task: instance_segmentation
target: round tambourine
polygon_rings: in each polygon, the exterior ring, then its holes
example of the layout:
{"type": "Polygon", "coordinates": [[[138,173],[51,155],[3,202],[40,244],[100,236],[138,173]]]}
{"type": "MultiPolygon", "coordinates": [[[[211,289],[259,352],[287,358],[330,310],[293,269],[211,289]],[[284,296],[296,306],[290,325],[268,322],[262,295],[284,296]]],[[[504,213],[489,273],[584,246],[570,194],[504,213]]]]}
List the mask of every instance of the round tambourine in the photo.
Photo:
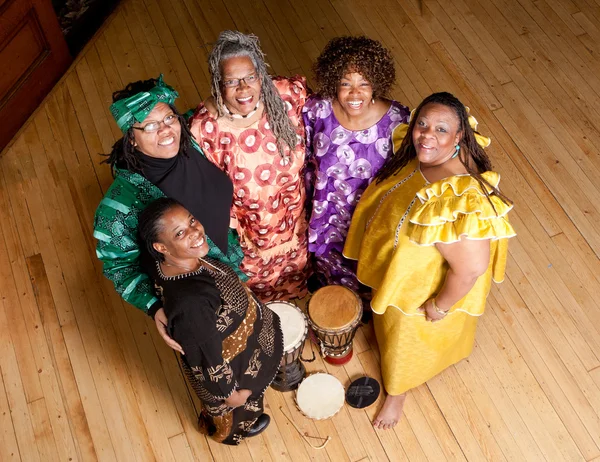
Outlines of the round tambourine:
{"type": "Polygon", "coordinates": [[[344,403],[345,391],[343,385],[337,378],[332,375],[324,373],[315,373],[305,378],[301,383],[296,392],[296,404],[300,411],[307,417],[316,420],[320,420],[329,419],[339,412],[344,403]]]}

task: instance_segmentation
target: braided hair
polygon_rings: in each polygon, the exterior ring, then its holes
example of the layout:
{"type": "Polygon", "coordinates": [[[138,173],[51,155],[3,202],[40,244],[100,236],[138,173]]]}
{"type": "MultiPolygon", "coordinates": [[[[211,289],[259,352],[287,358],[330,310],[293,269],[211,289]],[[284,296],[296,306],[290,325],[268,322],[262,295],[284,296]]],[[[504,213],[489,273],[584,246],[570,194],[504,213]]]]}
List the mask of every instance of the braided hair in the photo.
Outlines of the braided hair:
{"type": "MultiPolygon", "coordinates": [[[[113,144],[110,154],[104,155],[108,158],[100,162],[110,165],[113,177],[117,168],[125,169],[135,173],[143,174],[141,164],[139,158],[136,154],[135,141],[133,128],[130,128],[123,136],[113,144]]],[[[113,102],[150,90],[156,86],[159,80],[153,78],[146,80],[142,80],[129,83],[125,88],[114,92],[112,96],[113,102]]],[[[179,152],[187,156],[187,150],[191,144],[192,135],[183,116],[182,116],[174,105],[170,104],[169,106],[178,119],[181,126],[180,145],[179,152]]]]}
{"type": "Polygon", "coordinates": [[[397,152],[387,158],[384,164],[375,177],[378,184],[397,173],[417,156],[412,134],[422,108],[429,104],[441,104],[453,110],[459,121],[459,133],[463,134],[459,142],[460,148],[458,158],[469,174],[476,179],[489,200],[488,188],[492,190],[491,194],[498,197],[507,204],[512,204],[511,200],[485,179],[481,174],[492,169],[492,164],[487,154],[481,146],[477,143],[474,131],[469,124],[467,111],[463,103],[450,93],[442,92],[432,94],[424,99],[417,108],[411,118],[407,132],[397,152]]]}
{"type": "Polygon", "coordinates": [[[294,149],[297,143],[297,135],[294,127],[288,116],[285,103],[281,97],[267,71],[268,65],[265,61],[265,55],[261,50],[258,37],[252,34],[247,35],[237,31],[226,30],[221,32],[210,54],[208,64],[211,80],[211,92],[216,104],[219,118],[225,114],[221,88],[222,81],[221,66],[226,59],[246,56],[250,58],[260,79],[261,85],[261,93],[260,98],[264,105],[268,122],[276,139],[279,153],[283,156],[286,144],[290,151],[294,149]]]}
{"type": "Polygon", "coordinates": [[[165,256],[154,248],[153,244],[160,241],[160,235],[163,231],[163,227],[161,221],[166,212],[177,206],[184,207],[176,200],[171,198],[163,197],[155,200],[140,213],[138,223],[138,233],[141,241],[149,253],[156,261],[163,262],[165,256]]]}

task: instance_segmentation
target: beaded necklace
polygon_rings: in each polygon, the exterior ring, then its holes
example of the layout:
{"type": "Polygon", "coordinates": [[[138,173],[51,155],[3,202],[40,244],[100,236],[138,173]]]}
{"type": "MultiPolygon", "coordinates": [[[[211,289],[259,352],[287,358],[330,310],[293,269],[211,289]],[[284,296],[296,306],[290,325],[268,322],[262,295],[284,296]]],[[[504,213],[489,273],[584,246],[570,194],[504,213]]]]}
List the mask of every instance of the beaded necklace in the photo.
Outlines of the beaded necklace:
{"type": "Polygon", "coordinates": [[[225,111],[228,115],[231,120],[236,119],[244,119],[249,118],[254,115],[259,108],[260,106],[260,99],[257,103],[257,104],[253,110],[248,113],[248,114],[244,115],[233,113],[230,111],[228,107],[224,104],[223,103],[223,107],[225,111]]]}

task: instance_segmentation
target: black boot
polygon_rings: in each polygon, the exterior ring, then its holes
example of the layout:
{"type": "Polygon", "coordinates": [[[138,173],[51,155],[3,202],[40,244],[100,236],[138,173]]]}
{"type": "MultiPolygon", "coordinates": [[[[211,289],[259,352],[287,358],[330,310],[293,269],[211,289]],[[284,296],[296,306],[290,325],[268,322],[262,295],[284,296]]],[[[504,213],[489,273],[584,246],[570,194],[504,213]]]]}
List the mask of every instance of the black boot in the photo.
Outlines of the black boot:
{"type": "Polygon", "coordinates": [[[248,437],[256,436],[264,431],[268,426],[270,422],[270,415],[263,413],[257,419],[253,425],[248,432],[248,437]]]}

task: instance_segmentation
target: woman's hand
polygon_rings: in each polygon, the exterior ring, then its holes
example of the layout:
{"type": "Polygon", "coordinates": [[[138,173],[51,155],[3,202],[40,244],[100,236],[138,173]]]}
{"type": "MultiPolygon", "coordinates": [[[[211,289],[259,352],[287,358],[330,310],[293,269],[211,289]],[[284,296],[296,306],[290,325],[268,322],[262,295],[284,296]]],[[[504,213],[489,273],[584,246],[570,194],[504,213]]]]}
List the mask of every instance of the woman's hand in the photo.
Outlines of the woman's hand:
{"type": "Polygon", "coordinates": [[[461,241],[449,244],[438,243],[434,244],[449,266],[443,286],[436,296],[426,301],[417,311],[425,314],[427,321],[436,322],[448,315],[444,313],[460,301],[474,286],[478,278],[486,272],[490,261],[490,240],[471,240],[461,235],[461,241]]]}
{"type": "Polygon", "coordinates": [[[168,321],[165,312],[163,308],[160,308],[155,314],[154,318],[157,329],[160,335],[168,346],[174,350],[182,354],[185,354],[181,346],[167,334],[166,326],[168,321]]]}
{"type": "Polygon", "coordinates": [[[447,311],[439,307],[437,311],[434,303],[434,299],[428,299],[422,306],[418,308],[418,311],[425,314],[427,321],[435,322],[444,319],[447,315],[447,311]]]}
{"type": "Polygon", "coordinates": [[[234,408],[244,405],[251,394],[251,390],[247,389],[239,389],[241,390],[236,390],[224,401],[227,406],[234,408]]]}

